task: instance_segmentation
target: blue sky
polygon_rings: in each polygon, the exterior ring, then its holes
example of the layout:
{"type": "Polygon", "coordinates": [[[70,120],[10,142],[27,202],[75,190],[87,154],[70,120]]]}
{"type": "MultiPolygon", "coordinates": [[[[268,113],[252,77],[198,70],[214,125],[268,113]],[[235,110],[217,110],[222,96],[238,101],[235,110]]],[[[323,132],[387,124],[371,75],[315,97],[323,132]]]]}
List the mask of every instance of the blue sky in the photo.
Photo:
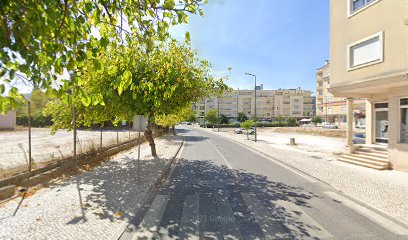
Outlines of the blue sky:
{"type": "Polygon", "coordinates": [[[199,51],[200,57],[207,59],[212,63],[214,75],[225,75],[229,66],[232,68],[230,80],[226,83],[234,88],[246,89],[253,88],[253,78],[243,74],[249,72],[256,74],[259,83],[263,83],[265,89],[289,88],[301,87],[305,89],[315,90],[315,71],[324,64],[325,60],[329,58],[329,0],[296,0],[292,1],[270,0],[210,0],[208,5],[204,7],[205,17],[190,16],[189,24],[176,27],[173,31],[176,36],[183,36],[185,31],[190,31],[193,47],[199,51]]]}

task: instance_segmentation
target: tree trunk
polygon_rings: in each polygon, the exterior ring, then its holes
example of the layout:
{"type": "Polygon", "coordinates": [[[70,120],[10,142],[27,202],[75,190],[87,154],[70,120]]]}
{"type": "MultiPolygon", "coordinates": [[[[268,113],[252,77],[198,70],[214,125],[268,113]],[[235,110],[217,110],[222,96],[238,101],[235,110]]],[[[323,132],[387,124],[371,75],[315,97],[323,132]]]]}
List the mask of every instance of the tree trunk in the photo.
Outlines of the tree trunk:
{"type": "Polygon", "coordinates": [[[249,140],[249,137],[248,130],[246,130],[247,134],[247,140],[249,140]]]}
{"type": "Polygon", "coordinates": [[[173,135],[176,135],[176,130],[174,125],[173,124],[172,129],[173,135]]]}
{"type": "Polygon", "coordinates": [[[154,114],[150,113],[148,118],[148,122],[147,127],[144,133],[145,137],[149,144],[151,148],[151,153],[153,157],[157,157],[156,149],[154,140],[153,136],[153,132],[152,129],[154,124],[153,121],[153,115],[154,114]]]}

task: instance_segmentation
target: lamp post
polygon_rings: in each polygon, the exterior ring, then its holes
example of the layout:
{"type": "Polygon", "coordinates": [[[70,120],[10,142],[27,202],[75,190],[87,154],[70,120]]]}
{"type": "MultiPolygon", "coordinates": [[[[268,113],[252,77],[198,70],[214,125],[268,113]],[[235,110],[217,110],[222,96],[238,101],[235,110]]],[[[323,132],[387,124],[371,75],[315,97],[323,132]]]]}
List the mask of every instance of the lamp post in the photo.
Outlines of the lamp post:
{"type": "Polygon", "coordinates": [[[255,107],[255,115],[254,113],[255,117],[254,115],[255,123],[255,142],[257,142],[257,121],[256,106],[256,75],[249,73],[244,73],[247,75],[253,76],[254,78],[254,89],[255,105],[254,103],[255,107]]]}
{"type": "Polygon", "coordinates": [[[217,130],[219,133],[220,123],[220,115],[219,100],[219,96],[217,96],[217,122],[218,130],[217,130]]]}

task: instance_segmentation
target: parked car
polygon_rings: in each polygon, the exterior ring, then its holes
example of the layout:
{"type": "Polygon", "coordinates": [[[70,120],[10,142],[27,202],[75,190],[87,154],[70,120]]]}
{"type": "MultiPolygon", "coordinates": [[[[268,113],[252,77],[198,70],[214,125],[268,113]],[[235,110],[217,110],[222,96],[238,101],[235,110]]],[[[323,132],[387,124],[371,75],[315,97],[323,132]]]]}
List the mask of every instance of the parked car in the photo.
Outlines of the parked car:
{"type": "MultiPolygon", "coordinates": [[[[246,129],[242,128],[237,128],[233,131],[238,134],[246,133],[246,129]]],[[[247,133],[251,134],[255,134],[255,130],[253,127],[247,131],[249,132],[247,133]]]]}
{"type": "Polygon", "coordinates": [[[191,122],[187,122],[187,125],[192,125],[192,123],[191,122]]]}
{"type": "Polygon", "coordinates": [[[327,123],[323,124],[323,128],[330,129],[338,129],[339,128],[338,125],[334,124],[327,123]]]}
{"type": "Polygon", "coordinates": [[[356,133],[354,134],[353,135],[353,144],[365,144],[365,139],[366,137],[364,133],[356,133]]]}
{"type": "Polygon", "coordinates": [[[237,134],[242,134],[244,130],[245,132],[245,129],[241,128],[237,128],[233,131],[237,134]]]}

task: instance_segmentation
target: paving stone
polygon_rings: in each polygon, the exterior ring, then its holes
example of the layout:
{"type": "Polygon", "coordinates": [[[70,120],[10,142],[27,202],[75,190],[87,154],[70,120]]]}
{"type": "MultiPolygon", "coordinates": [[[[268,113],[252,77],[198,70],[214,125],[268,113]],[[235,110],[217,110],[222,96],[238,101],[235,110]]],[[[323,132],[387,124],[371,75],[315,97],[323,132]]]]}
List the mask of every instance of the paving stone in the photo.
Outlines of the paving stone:
{"type": "Polygon", "coordinates": [[[181,137],[166,136],[155,140],[159,157],[155,159],[150,155],[150,146],[144,143],[141,147],[140,181],[137,176],[137,147],[117,154],[110,160],[88,172],[84,172],[38,190],[35,194],[24,199],[20,197],[0,205],[0,239],[110,239],[117,231],[121,227],[133,218],[135,209],[139,206],[149,187],[154,182],[177,151],[181,143],[181,137]]]}

